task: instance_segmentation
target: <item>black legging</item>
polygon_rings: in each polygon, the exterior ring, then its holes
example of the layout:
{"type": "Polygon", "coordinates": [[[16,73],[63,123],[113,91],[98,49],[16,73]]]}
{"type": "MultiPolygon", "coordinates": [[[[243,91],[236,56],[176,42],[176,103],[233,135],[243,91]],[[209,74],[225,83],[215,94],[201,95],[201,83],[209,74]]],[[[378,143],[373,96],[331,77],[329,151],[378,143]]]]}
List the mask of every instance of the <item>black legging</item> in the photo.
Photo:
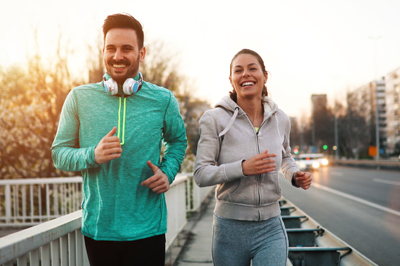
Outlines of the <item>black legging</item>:
{"type": "Polygon", "coordinates": [[[133,241],[97,241],[85,236],[85,242],[88,258],[91,266],[165,266],[165,234],[152,237],[133,241]]]}

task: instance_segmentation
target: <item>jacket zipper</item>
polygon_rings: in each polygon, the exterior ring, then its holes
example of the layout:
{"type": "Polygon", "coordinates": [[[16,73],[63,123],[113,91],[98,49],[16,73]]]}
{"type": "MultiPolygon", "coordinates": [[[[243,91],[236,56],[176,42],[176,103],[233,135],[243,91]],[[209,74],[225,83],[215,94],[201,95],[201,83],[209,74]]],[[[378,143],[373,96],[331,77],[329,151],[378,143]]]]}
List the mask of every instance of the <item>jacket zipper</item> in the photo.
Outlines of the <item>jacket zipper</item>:
{"type": "MultiPolygon", "coordinates": [[[[266,122],[267,120],[271,118],[271,116],[270,116],[265,119],[264,119],[259,128],[258,132],[256,132],[252,123],[250,119],[246,113],[246,116],[254,131],[256,135],[256,143],[258,154],[262,153],[261,152],[260,150],[259,139],[259,133],[262,127],[266,122]]],[[[257,186],[256,190],[258,198],[257,197],[257,202],[256,207],[260,207],[261,205],[261,185],[260,187],[261,179],[261,174],[256,177],[257,184],[255,185],[257,186]]]]}
{"type": "Polygon", "coordinates": [[[117,137],[121,140],[121,146],[124,145],[125,139],[125,128],[126,110],[126,97],[122,96],[123,97],[119,97],[119,102],[118,119],[117,137]],[[123,113],[122,122],[122,126],[121,125],[121,116],[122,98],[123,100],[123,113]],[[122,130],[121,130],[121,126],[122,128],[122,130]],[[121,134],[121,131],[123,132],[121,134]]]}
{"type": "MultiPolygon", "coordinates": [[[[255,178],[257,182],[256,185],[256,190],[257,198],[256,207],[260,207],[261,203],[261,190],[260,186],[261,180],[261,174],[255,178]]],[[[261,128],[266,120],[263,121],[260,126],[258,132],[256,132],[254,127],[250,119],[247,114],[245,114],[247,118],[255,133],[256,139],[256,143],[258,154],[260,154],[259,138],[259,134],[258,134],[261,128]]]]}
{"type": "MultiPolygon", "coordinates": [[[[258,208],[261,204],[261,190],[260,186],[261,180],[261,173],[257,178],[256,180],[259,182],[257,182],[258,198],[257,206],[258,208]]],[[[259,136],[259,133],[258,133],[261,127],[261,124],[260,127],[258,131],[257,133],[256,131],[256,138],[258,154],[260,154],[259,136]]]]}

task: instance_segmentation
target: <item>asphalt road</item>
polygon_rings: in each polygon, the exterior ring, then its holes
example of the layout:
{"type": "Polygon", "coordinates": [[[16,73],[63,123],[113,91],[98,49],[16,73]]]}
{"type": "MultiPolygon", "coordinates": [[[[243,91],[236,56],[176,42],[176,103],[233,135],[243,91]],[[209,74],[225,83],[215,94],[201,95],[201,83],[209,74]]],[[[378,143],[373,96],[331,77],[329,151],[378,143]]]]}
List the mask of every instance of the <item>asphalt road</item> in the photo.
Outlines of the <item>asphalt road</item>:
{"type": "Polygon", "coordinates": [[[373,261],[381,266],[400,265],[400,172],[342,167],[332,167],[328,166],[313,172],[314,185],[307,191],[294,188],[285,180],[281,179],[282,195],[328,230],[373,261]]]}

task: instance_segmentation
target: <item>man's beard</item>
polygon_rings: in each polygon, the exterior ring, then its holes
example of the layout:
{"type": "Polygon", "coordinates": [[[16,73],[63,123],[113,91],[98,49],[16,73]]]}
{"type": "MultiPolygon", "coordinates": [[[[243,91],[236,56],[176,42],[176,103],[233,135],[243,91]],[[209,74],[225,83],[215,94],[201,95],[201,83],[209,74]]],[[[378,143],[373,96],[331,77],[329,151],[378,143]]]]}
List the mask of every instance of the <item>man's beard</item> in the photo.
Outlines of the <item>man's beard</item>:
{"type": "Polygon", "coordinates": [[[139,69],[140,59],[140,55],[138,55],[136,62],[133,63],[135,64],[129,64],[131,63],[127,60],[123,60],[117,61],[113,59],[109,60],[107,64],[106,65],[107,72],[113,79],[113,80],[122,85],[125,81],[126,79],[130,78],[134,78],[137,74],[139,69]],[[128,70],[125,76],[123,77],[115,78],[110,70],[114,68],[111,66],[115,64],[116,65],[122,64],[126,66],[127,66],[128,70]]]}

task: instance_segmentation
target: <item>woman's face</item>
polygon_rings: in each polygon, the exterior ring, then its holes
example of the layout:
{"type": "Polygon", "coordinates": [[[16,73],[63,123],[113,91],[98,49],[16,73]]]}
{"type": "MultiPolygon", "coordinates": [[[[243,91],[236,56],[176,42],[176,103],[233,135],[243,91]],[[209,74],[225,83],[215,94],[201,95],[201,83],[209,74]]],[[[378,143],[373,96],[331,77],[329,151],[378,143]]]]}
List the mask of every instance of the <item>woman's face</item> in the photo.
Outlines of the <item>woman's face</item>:
{"type": "Polygon", "coordinates": [[[250,99],[256,97],[261,99],[263,86],[267,81],[268,76],[266,72],[264,73],[261,66],[256,57],[250,54],[241,54],[232,61],[232,65],[231,74],[229,78],[231,83],[232,87],[236,90],[238,99],[243,99],[245,98],[250,99]]]}

